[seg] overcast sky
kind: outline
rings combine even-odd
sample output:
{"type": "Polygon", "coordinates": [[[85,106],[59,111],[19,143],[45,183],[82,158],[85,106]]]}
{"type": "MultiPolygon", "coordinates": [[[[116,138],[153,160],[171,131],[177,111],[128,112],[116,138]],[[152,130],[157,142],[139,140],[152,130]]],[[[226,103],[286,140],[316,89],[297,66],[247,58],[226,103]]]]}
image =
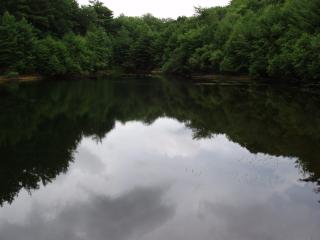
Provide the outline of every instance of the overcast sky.
{"type": "MultiPolygon", "coordinates": [[[[189,16],[193,15],[194,11],[194,6],[208,7],[217,6],[222,6],[228,4],[229,0],[100,0],[109,8],[114,11],[115,17],[122,13],[128,16],[140,16],[146,13],[150,13],[157,17],[164,18],[175,18],[179,16],[189,16]]],[[[90,0],[77,0],[81,4],[87,4],[90,0]]]]}

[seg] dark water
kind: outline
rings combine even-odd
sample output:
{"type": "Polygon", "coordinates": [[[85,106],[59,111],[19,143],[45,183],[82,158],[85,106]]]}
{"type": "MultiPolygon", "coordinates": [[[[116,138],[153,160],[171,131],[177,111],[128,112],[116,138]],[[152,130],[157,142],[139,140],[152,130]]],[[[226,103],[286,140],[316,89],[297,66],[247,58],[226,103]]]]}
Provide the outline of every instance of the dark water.
{"type": "Polygon", "coordinates": [[[251,82],[238,84],[226,81],[219,84],[196,84],[158,79],[120,79],[114,80],[43,82],[20,85],[0,86],[0,204],[0,240],[7,240],[105,240],[150,240],[193,240],[197,239],[238,240],[276,239],[287,240],[320,240],[320,133],[320,93],[315,86],[299,88],[280,85],[272,87],[251,82]]]}

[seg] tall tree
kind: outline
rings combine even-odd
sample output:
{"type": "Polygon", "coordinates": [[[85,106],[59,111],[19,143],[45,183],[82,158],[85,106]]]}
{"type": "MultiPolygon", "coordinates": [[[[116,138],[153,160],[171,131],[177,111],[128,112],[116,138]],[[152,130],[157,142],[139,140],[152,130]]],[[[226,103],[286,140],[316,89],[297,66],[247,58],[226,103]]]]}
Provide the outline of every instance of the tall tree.
{"type": "Polygon", "coordinates": [[[6,12],[1,19],[0,26],[0,69],[4,70],[8,69],[20,71],[25,72],[33,70],[33,61],[34,57],[33,52],[35,41],[35,37],[34,30],[31,25],[27,23],[25,19],[20,20],[22,21],[16,21],[15,17],[6,12]]]}

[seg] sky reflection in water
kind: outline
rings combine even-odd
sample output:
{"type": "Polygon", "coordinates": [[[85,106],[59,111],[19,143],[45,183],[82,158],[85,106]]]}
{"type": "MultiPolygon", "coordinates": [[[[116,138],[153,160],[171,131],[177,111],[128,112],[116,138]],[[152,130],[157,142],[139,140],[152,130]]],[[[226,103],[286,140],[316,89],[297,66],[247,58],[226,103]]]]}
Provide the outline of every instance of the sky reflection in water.
{"type": "Polygon", "coordinates": [[[117,122],[114,128],[101,141],[90,137],[83,137],[74,153],[74,160],[66,173],[61,173],[53,182],[32,191],[31,195],[23,189],[11,205],[7,203],[0,210],[0,240],[25,240],[88,239],[92,240],[149,239],[157,240],[170,239],[222,239],[252,240],[261,239],[277,239],[286,240],[317,239],[320,235],[319,223],[320,217],[319,196],[313,192],[315,185],[298,180],[304,177],[295,163],[297,159],[286,157],[277,157],[265,154],[252,154],[245,148],[229,140],[226,135],[218,134],[210,138],[194,139],[192,131],[179,121],[168,118],[159,118],[149,126],[139,121],[131,121],[124,124],[117,122]]]}

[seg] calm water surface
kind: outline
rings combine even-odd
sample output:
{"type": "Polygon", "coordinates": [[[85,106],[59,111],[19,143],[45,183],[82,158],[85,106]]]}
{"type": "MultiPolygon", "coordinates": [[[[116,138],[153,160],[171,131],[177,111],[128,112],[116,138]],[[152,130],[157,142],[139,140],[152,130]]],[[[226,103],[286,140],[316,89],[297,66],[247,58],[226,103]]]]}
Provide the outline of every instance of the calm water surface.
{"type": "Polygon", "coordinates": [[[0,87],[0,240],[105,240],[162,240],[166,239],[179,240],[233,240],[281,239],[286,240],[315,240],[320,239],[320,125],[320,91],[314,86],[299,88],[279,85],[272,87],[252,82],[235,83],[228,81],[210,84],[170,81],[163,79],[108,79],[96,81],[75,81],[43,82],[19,85],[11,84],[0,87]]]}

